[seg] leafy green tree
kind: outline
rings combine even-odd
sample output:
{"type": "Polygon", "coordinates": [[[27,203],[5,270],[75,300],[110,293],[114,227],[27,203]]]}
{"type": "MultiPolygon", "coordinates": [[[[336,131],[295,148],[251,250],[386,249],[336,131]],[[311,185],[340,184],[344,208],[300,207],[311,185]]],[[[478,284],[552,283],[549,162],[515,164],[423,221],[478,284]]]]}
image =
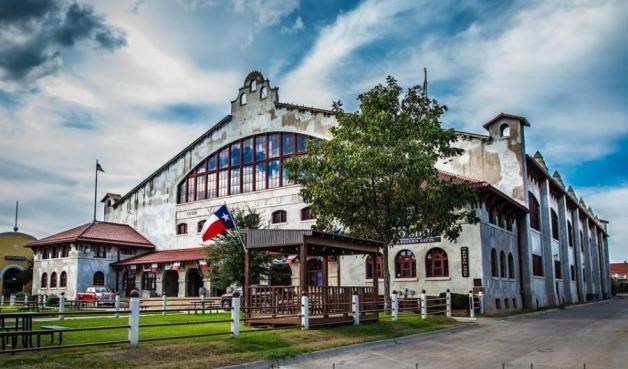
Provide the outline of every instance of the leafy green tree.
{"type": "Polygon", "coordinates": [[[33,275],[33,261],[34,260],[30,259],[27,262],[27,266],[24,270],[20,271],[16,278],[19,283],[23,286],[27,285],[28,283],[32,281],[33,275]]]}
{"type": "MultiPolygon", "coordinates": [[[[228,231],[217,237],[216,242],[206,247],[206,253],[210,268],[210,275],[213,285],[220,289],[225,289],[233,285],[243,286],[245,269],[244,261],[245,257],[243,246],[235,231],[228,231]]],[[[260,252],[254,252],[251,256],[252,283],[257,284],[263,279],[269,280],[271,284],[286,280],[286,275],[290,276],[290,268],[286,265],[272,263],[272,257],[260,252]]],[[[232,215],[240,229],[260,229],[262,224],[260,214],[252,209],[241,210],[232,208],[232,215]]]]}
{"type": "Polygon", "coordinates": [[[384,248],[384,294],[387,301],[390,295],[390,274],[388,266],[389,249],[398,242],[400,231],[428,231],[454,240],[461,234],[463,222],[478,222],[474,210],[468,205],[476,200],[476,194],[462,181],[449,181],[439,177],[435,165],[438,160],[461,154],[462,150],[451,146],[456,139],[455,131],[442,128],[440,118],[447,108],[427,97],[419,86],[409,88],[405,94],[394,78],[388,77],[385,85],[379,84],[367,92],[359,95],[360,109],[354,113],[343,112],[341,102],[335,102],[333,108],[339,124],[331,130],[332,139],[308,142],[308,155],[290,160],[286,165],[290,177],[301,184],[300,195],[317,215],[316,228],[329,231],[340,227],[353,236],[381,240],[388,246],[384,248]]]}

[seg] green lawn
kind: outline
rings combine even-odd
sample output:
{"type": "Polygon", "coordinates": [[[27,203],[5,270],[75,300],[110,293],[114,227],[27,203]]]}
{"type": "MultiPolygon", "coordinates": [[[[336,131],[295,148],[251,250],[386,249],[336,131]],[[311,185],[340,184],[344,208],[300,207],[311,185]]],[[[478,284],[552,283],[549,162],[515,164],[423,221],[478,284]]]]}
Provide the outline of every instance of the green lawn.
{"type": "MultiPolygon", "coordinates": [[[[442,317],[431,317],[424,321],[416,314],[402,314],[399,321],[393,323],[389,317],[382,317],[379,323],[368,323],[357,326],[350,325],[310,329],[306,331],[294,329],[260,332],[243,332],[239,338],[233,338],[228,335],[140,343],[137,348],[131,349],[128,344],[78,348],[0,356],[0,367],[7,368],[153,368],[209,368],[264,359],[282,358],[298,354],[327,348],[395,337],[440,329],[454,325],[455,321],[442,317]]],[[[225,332],[229,332],[229,322],[208,324],[145,328],[140,328],[140,339],[153,337],[225,332]]],[[[65,332],[63,344],[125,340],[127,336],[126,328],[108,331],[65,332]]],[[[229,319],[229,314],[211,314],[203,315],[172,314],[168,315],[142,316],[140,324],[208,321],[229,319]]],[[[128,317],[81,319],[33,323],[36,329],[42,325],[62,325],[68,327],[84,327],[125,325],[128,321],[128,317]]],[[[248,331],[252,328],[242,326],[241,331],[248,331]]],[[[41,337],[46,343],[48,337],[41,337]]]]}

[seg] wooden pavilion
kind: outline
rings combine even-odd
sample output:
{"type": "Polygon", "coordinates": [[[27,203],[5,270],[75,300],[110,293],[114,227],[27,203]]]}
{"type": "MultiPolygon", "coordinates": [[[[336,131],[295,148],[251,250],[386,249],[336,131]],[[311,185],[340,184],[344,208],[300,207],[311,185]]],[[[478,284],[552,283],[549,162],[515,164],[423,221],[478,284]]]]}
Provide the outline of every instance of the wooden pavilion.
{"type": "MultiPolygon", "coordinates": [[[[375,261],[378,254],[385,245],[380,242],[337,235],[311,230],[242,230],[245,247],[245,267],[244,300],[245,321],[249,324],[280,325],[300,324],[301,296],[307,293],[310,303],[310,326],[348,323],[352,321],[352,295],[359,294],[361,321],[378,320],[377,306],[378,288],[377,270],[373,270],[372,287],[360,286],[329,286],[328,263],[330,258],[338,258],[345,255],[370,255],[375,261]],[[298,255],[299,271],[298,285],[283,286],[251,285],[251,256],[253,252],[263,252],[277,256],[298,255]],[[314,257],[322,259],[323,276],[321,285],[314,285],[307,279],[307,260],[314,257]]],[[[373,268],[378,267],[373,262],[373,268]]]]}

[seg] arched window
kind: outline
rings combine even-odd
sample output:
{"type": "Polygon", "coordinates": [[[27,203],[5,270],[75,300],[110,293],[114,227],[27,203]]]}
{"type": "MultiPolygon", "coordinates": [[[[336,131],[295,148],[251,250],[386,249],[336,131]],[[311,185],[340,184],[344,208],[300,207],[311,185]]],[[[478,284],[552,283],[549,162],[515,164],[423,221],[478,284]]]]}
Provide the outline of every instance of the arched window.
{"type": "Polygon", "coordinates": [[[180,235],[183,234],[187,234],[187,224],[185,223],[181,223],[177,225],[177,228],[176,233],[180,235]]]}
{"type": "Polygon", "coordinates": [[[51,274],[50,281],[50,287],[52,288],[56,288],[57,286],[57,276],[56,272],[54,272],[51,274]]]}
{"type": "Polygon", "coordinates": [[[540,209],[538,201],[532,193],[529,193],[529,203],[530,223],[530,227],[538,231],[540,231],[540,209]]]}
{"type": "Polygon", "coordinates": [[[272,224],[286,223],[287,221],[287,212],[283,210],[277,210],[272,213],[272,224]]]}
{"type": "Polygon", "coordinates": [[[568,245],[571,247],[575,246],[574,245],[574,232],[573,227],[570,221],[569,220],[567,224],[568,232],[568,245]]]}
{"type": "Polygon", "coordinates": [[[271,132],[243,138],[219,149],[197,165],[177,186],[177,203],[184,203],[243,193],[258,191],[292,185],[293,181],[288,178],[284,163],[292,157],[306,154],[306,143],[311,137],[299,134],[284,132],[271,132]]]}
{"type": "Polygon", "coordinates": [[[551,212],[551,218],[552,238],[558,240],[559,240],[559,227],[558,216],[556,212],[552,209],[551,212]]]}
{"type": "Polygon", "coordinates": [[[122,289],[128,293],[129,292],[134,289],[136,285],[135,281],[136,277],[135,275],[135,271],[131,270],[126,270],[123,275],[122,284],[122,289]]]}
{"type": "Polygon", "coordinates": [[[201,232],[206,221],[207,220],[202,220],[198,222],[197,223],[197,233],[200,233],[201,232]]]}
{"type": "Polygon", "coordinates": [[[264,86],[263,86],[260,91],[260,95],[261,99],[263,99],[267,98],[267,88],[264,86]]]}
{"type": "Polygon", "coordinates": [[[41,277],[41,287],[43,288],[47,288],[48,286],[48,277],[47,273],[43,273],[41,277]]]}
{"type": "Polygon", "coordinates": [[[142,277],[142,289],[145,290],[156,290],[156,273],[154,272],[148,271],[144,271],[142,277]]]}
{"type": "Polygon", "coordinates": [[[315,218],[312,212],[310,207],[306,207],[302,209],[301,210],[301,219],[302,221],[311,220],[315,218]]]}
{"type": "Polygon", "coordinates": [[[395,274],[397,278],[416,278],[416,259],[414,254],[409,250],[402,250],[396,255],[395,262],[395,274]]]}
{"type": "Polygon", "coordinates": [[[67,287],[67,273],[64,271],[62,271],[60,275],[59,283],[59,287],[63,288],[67,287]]]}
{"type": "Polygon", "coordinates": [[[240,97],[240,105],[246,105],[247,101],[247,97],[246,93],[243,93],[240,97]]]}
{"type": "MultiPolygon", "coordinates": [[[[366,278],[368,279],[372,279],[373,277],[373,259],[371,255],[368,255],[366,259],[366,278]]],[[[383,276],[384,264],[384,260],[383,255],[379,255],[378,254],[376,264],[377,262],[376,268],[377,266],[377,277],[381,279],[383,276]]]]}
{"type": "Polygon", "coordinates": [[[500,253],[500,276],[503,278],[507,277],[506,276],[506,258],[505,253],[506,252],[502,251],[500,253]]]}
{"type": "Polygon", "coordinates": [[[508,276],[510,279],[514,279],[515,277],[514,263],[514,259],[512,253],[509,253],[508,256],[508,276]]]}
{"type": "Polygon", "coordinates": [[[257,85],[256,80],[252,80],[250,84],[250,90],[251,92],[256,91],[257,87],[257,85]]]}
{"type": "Polygon", "coordinates": [[[443,249],[439,248],[433,248],[427,252],[425,260],[426,277],[448,277],[448,260],[447,253],[443,249]]]}
{"type": "Polygon", "coordinates": [[[492,277],[498,277],[498,270],[497,257],[497,253],[495,249],[493,248],[491,251],[491,273],[492,277]]]}
{"type": "Polygon", "coordinates": [[[97,271],[93,276],[93,286],[104,286],[105,283],[104,274],[103,272],[97,271]]]}
{"type": "Polygon", "coordinates": [[[505,123],[500,126],[499,134],[500,132],[500,137],[509,137],[510,135],[510,126],[507,124],[505,123]]]}
{"type": "Polygon", "coordinates": [[[579,233],[580,242],[581,252],[584,252],[584,242],[583,233],[581,230],[579,233]]]}

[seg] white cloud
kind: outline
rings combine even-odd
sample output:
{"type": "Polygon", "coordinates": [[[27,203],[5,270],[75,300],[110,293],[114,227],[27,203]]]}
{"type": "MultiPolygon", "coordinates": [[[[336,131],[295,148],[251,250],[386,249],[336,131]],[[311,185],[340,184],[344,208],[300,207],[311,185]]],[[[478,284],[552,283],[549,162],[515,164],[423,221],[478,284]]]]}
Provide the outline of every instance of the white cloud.
{"type": "Polygon", "coordinates": [[[625,224],[628,224],[628,212],[625,211],[628,207],[628,185],[624,184],[616,187],[600,188],[590,188],[584,189],[580,192],[585,198],[586,203],[591,206],[596,214],[609,221],[609,245],[610,261],[617,262],[628,260],[628,229],[625,224]]]}
{"type": "Polygon", "coordinates": [[[283,26],[281,29],[281,33],[284,34],[293,34],[298,32],[304,29],[304,24],[301,17],[300,16],[296,18],[294,23],[290,26],[283,26]]]}
{"type": "Polygon", "coordinates": [[[234,11],[237,13],[251,12],[256,18],[259,25],[265,26],[269,26],[277,24],[281,21],[281,19],[295,11],[299,6],[299,0],[233,0],[232,2],[234,11]]]}

